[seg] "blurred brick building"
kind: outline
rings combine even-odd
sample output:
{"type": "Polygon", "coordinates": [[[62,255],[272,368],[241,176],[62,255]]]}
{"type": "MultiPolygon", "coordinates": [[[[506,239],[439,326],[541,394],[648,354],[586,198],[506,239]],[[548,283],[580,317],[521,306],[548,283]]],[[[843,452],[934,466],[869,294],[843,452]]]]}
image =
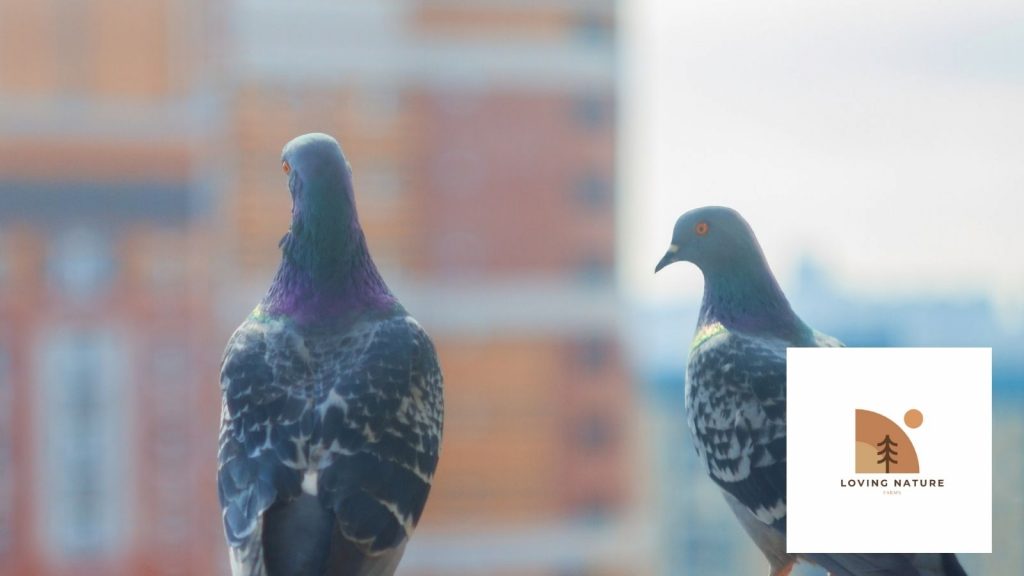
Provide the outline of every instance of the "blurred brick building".
{"type": "Polygon", "coordinates": [[[215,191],[205,170],[204,147],[212,131],[200,55],[203,37],[201,3],[32,0],[0,0],[0,417],[0,571],[4,574],[210,574],[220,563],[210,442],[219,409],[209,404],[219,336],[213,317],[211,200],[215,191]]]}
{"type": "Polygon", "coordinates": [[[443,0],[171,2],[0,0],[0,459],[0,563],[13,574],[206,574],[226,572],[213,482],[219,353],[226,337],[264,292],[278,261],[277,241],[289,225],[289,198],[278,160],[281,145],[301,132],[322,131],[338,135],[354,168],[360,213],[376,258],[391,286],[437,340],[447,381],[446,437],[436,487],[402,571],[407,574],[577,575],[641,574],[631,517],[631,394],[619,347],[614,259],[615,71],[614,3],[610,0],[496,1],[443,0]]]}

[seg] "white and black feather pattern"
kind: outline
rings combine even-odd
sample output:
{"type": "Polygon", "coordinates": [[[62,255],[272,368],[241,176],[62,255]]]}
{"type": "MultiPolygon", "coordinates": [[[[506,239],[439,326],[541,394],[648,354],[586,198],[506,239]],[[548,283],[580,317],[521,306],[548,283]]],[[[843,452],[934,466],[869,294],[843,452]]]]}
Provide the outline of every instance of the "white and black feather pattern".
{"type": "MultiPolygon", "coordinates": [[[[785,574],[796,557],[785,553],[786,508],[786,348],[795,346],[836,347],[843,345],[836,339],[815,331],[795,342],[769,337],[748,335],[726,329],[719,324],[710,324],[698,330],[688,365],[686,388],[687,417],[698,453],[710,477],[730,496],[729,501],[744,527],[770,560],[773,574],[785,574]]],[[[951,576],[965,574],[953,554],[807,554],[800,557],[826,568],[832,576],[951,576]]]]}
{"type": "Polygon", "coordinates": [[[218,487],[235,576],[286,573],[323,573],[327,566],[339,565],[339,553],[364,555],[348,564],[373,564],[367,560],[400,551],[419,519],[431,485],[438,458],[443,416],[442,379],[433,344],[412,317],[402,316],[362,322],[342,331],[300,329],[290,321],[271,318],[256,312],[234,333],[228,345],[221,373],[223,407],[220,439],[218,487]],[[294,523],[300,530],[284,529],[294,523]]]}
{"type": "Polygon", "coordinates": [[[761,522],[783,529],[785,520],[786,460],[786,428],[785,357],[787,343],[782,340],[755,338],[729,331],[718,325],[709,328],[692,350],[687,371],[686,392],[687,419],[698,454],[710,477],[761,522]]]}

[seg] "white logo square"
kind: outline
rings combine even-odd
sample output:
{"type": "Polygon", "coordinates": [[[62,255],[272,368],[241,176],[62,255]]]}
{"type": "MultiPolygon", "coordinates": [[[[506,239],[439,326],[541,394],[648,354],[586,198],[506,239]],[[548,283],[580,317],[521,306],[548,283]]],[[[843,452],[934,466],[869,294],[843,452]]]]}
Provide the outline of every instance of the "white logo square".
{"type": "Polygon", "coordinates": [[[789,348],[787,357],[787,552],[794,553],[987,553],[991,552],[992,494],[991,348],[789,348]]]}

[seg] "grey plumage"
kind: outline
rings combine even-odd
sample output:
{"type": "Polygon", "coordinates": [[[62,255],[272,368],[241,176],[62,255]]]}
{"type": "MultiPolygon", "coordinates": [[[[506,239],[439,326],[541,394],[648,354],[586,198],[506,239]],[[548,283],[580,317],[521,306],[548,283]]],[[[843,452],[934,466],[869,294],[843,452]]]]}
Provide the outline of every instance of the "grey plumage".
{"type": "MultiPolygon", "coordinates": [[[[439,449],[441,419],[440,376],[433,347],[421,328],[409,317],[369,320],[342,334],[305,334],[287,321],[263,319],[258,314],[240,327],[230,341],[222,370],[224,396],[220,457],[220,488],[228,538],[237,564],[254,566],[237,574],[261,574],[259,564],[267,564],[269,574],[346,574],[350,572],[325,572],[327,564],[341,561],[330,554],[339,549],[329,545],[334,531],[351,544],[349,552],[372,557],[398,553],[417,522],[430,488],[439,449]],[[316,496],[318,507],[299,497],[316,496]],[[280,570],[284,566],[314,568],[280,570]],[[259,561],[261,547],[267,555],[259,561]]],[[[348,559],[366,565],[366,558],[348,559]]]]}
{"type": "Polygon", "coordinates": [[[655,271],[677,261],[690,261],[704,272],[705,288],[697,329],[690,351],[685,390],[686,416],[698,455],[711,479],[724,491],[725,497],[744,529],[768,559],[772,576],[785,576],[797,561],[809,561],[841,576],[956,576],[964,574],[954,554],[814,554],[795,556],[786,553],[786,347],[842,347],[840,341],[809,328],[793,311],[770,270],[752,230],[737,212],[727,208],[706,207],[683,214],[676,223],[670,248],[655,271]]]}
{"type": "MultiPolygon", "coordinates": [[[[433,344],[422,328],[386,290],[376,273],[367,255],[338,264],[331,255],[294,261],[329,262],[333,276],[296,268],[286,252],[278,279],[284,278],[282,292],[299,286],[313,294],[287,294],[278,301],[273,298],[277,285],[229,339],[221,369],[222,402],[218,486],[233,576],[385,576],[393,574],[424,507],[438,461],[443,417],[442,377],[433,344]],[[301,279],[319,276],[335,282],[304,286],[301,279]],[[311,301],[316,308],[303,310],[311,301]]],[[[339,168],[334,163],[344,161],[335,141],[318,135],[311,142],[299,141],[298,153],[307,153],[304,166],[339,168]]],[[[293,196],[314,208],[318,173],[312,169],[291,179],[307,178],[293,187],[293,196]]],[[[313,226],[297,217],[291,233],[313,226]]],[[[291,239],[293,252],[306,250],[299,239],[291,239]]]]}

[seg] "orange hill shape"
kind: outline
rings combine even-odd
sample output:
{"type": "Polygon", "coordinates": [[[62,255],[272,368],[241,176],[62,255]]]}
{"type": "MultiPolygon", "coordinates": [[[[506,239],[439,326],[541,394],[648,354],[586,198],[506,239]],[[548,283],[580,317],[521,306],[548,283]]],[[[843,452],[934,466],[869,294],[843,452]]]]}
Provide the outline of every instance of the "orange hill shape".
{"type": "Polygon", "coordinates": [[[886,464],[888,464],[888,473],[919,473],[919,464],[916,452],[909,438],[900,426],[888,418],[872,411],[857,409],[855,419],[856,453],[856,473],[886,473],[886,464]],[[885,457],[884,451],[888,443],[889,454],[888,462],[882,461],[885,457]],[[888,436],[889,442],[885,441],[888,436]]]}

